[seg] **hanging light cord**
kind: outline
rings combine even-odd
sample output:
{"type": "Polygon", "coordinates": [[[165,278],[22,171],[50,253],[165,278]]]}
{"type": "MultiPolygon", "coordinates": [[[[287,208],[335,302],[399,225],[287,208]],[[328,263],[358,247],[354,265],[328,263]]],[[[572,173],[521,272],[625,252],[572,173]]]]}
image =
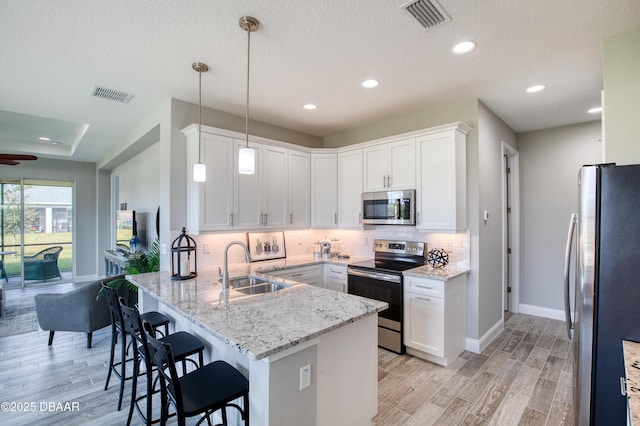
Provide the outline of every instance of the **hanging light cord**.
{"type": "Polygon", "coordinates": [[[246,146],[248,149],[249,125],[249,90],[250,78],[249,80],[250,72],[250,39],[251,29],[249,24],[247,27],[248,41],[247,46],[248,44],[247,51],[247,65],[246,98],[245,130],[246,138],[246,146]]]}
{"type": "Polygon", "coordinates": [[[198,132],[199,136],[198,147],[198,163],[201,163],[201,133],[202,113],[202,107],[201,92],[202,94],[201,87],[201,81],[202,71],[198,69],[199,79],[199,123],[198,132]]]}

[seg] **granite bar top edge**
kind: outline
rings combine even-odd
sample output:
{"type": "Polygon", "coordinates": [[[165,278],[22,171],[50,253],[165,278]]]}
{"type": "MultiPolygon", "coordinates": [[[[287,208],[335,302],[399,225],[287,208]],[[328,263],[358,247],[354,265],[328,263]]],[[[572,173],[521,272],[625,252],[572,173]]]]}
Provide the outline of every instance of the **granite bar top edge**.
{"type": "MultiPolygon", "coordinates": [[[[374,314],[389,307],[386,303],[298,283],[291,288],[259,296],[247,296],[230,299],[228,308],[217,302],[221,287],[217,279],[217,272],[208,271],[191,280],[172,281],[169,272],[127,275],[127,279],[135,284],[143,291],[170,309],[208,332],[217,339],[231,346],[250,360],[258,360],[267,357],[374,314]],[[245,320],[250,321],[251,316],[258,316],[260,320],[254,319],[255,327],[246,325],[245,320]],[[276,310],[283,311],[282,315],[274,314],[268,304],[273,303],[276,310]],[[196,300],[189,294],[197,294],[200,300],[196,300]],[[345,306],[345,310],[334,307],[341,304],[345,306]],[[283,322],[283,318],[292,318],[291,322],[283,322]],[[264,335],[255,330],[265,330],[264,335]],[[187,296],[179,296],[182,292],[187,296]]],[[[280,280],[290,284],[293,282],[280,280]]]]}

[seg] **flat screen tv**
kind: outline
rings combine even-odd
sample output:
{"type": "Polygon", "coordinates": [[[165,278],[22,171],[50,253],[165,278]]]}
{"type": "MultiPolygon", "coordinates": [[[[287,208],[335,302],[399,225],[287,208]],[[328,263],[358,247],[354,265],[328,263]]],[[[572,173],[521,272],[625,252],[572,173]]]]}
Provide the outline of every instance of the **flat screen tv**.
{"type": "Polygon", "coordinates": [[[132,238],[136,229],[136,216],[134,210],[116,210],[116,250],[126,252],[130,252],[130,241],[132,238]]]}

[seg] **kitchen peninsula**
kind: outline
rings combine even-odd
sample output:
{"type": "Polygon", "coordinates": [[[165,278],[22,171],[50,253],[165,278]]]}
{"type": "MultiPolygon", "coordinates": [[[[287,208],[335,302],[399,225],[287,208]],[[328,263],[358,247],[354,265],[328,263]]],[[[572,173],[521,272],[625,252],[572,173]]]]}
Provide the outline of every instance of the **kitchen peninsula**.
{"type": "MultiPolygon", "coordinates": [[[[203,340],[207,347],[206,361],[223,359],[240,370],[250,380],[250,416],[252,425],[325,425],[334,424],[369,425],[377,412],[377,313],[387,308],[386,303],[281,279],[289,288],[261,295],[247,296],[231,289],[228,305],[220,300],[221,288],[217,272],[200,273],[194,280],[172,281],[169,272],[128,275],[127,279],[139,287],[140,311],[159,310],[173,319],[176,330],[189,331],[203,340]],[[310,379],[308,387],[303,383],[301,371],[310,365],[310,379]]],[[[240,424],[239,419],[232,419],[231,424],[240,424]]],[[[271,281],[275,278],[259,277],[271,281]]]]}

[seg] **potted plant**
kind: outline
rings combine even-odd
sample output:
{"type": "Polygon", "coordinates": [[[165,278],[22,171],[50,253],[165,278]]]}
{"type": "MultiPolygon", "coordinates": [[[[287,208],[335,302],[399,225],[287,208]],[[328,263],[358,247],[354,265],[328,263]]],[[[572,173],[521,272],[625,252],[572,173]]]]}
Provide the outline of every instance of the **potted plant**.
{"type": "MultiPolygon", "coordinates": [[[[152,272],[158,272],[160,269],[160,251],[159,240],[156,238],[151,245],[147,253],[141,250],[136,251],[129,256],[129,264],[124,273],[131,275],[152,272]]],[[[128,287],[128,299],[130,303],[137,301],[137,286],[124,278],[111,281],[108,285],[112,288],[119,291],[122,287],[128,287]]],[[[97,296],[102,297],[104,293],[101,289],[97,296]]]]}

